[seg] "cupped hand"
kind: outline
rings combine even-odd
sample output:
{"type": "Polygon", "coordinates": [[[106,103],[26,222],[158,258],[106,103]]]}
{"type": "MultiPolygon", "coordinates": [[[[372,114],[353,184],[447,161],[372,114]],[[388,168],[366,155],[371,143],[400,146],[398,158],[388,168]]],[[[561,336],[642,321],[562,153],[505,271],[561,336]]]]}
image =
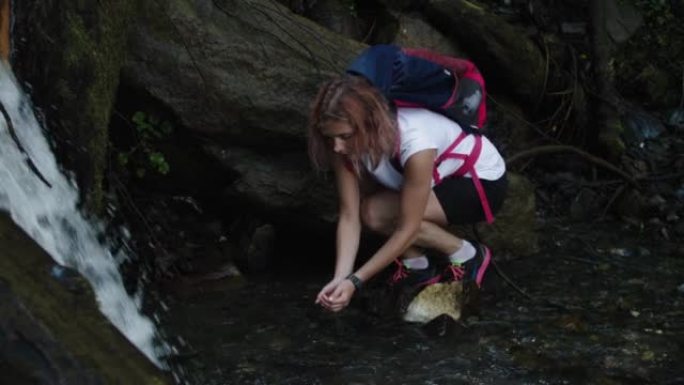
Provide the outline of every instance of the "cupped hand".
{"type": "Polygon", "coordinates": [[[316,302],[327,309],[336,312],[343,310],[348,305],[355,291],[355,288],[352,282],[344,278],[336,278],[329,282],[319,293],[317,297],[316,302]]]}
{"type": "Polygon", "coordinates": [[[317,295],[315,303],[320,305],[328,309],[332,304],[331,297],[336,288],[345,278],[335,278],[325,285],[317,295]]]}

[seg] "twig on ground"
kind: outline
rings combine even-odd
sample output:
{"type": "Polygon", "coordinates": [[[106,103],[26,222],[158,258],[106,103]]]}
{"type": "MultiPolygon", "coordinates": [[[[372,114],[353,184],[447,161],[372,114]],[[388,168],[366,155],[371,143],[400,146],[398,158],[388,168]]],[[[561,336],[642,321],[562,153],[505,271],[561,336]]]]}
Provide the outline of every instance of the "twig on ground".
{"type": "Polygon", "coordinates": [[[598,265],[599,263],[597,261],[584,258],[575,257],[569,256],[564,256],[563,259],[584,263],[592,265],[598,265]]]}
{"type": "Polygon", "coordinates": [[[625,188],[625,187],[624,183],[623,185],[619,186],[614,193],[611,198],[607,203],[600,217],[600,218],[604,218],[605,217],[612,206],[617,199],[623,192],[625,188]]]}
{"type": "Polygon", "coordinates": [[[491,262],[495,269],[497,273],[501,278],[518,292],[526,298],[535,303],[539,303],[544,304],[567,311],[569,311],[570,307],[561,303],[558,303],[549,299],[543,298],[537,298],[533,297],[520,288],[517,284],[503,272],[496,262],[493,261],[491,262]]]}
{"type": "Polygon", "coordinates": [[[496,262],[492,261],[492,265],[493,265],[496,271],[502,278],[507,283],[517,291],[523,295],[525,297],[532,301],[536,301],[536,299],[528,294],[523,290],[508,277],[502,270],[498,265],[496,262]]]}

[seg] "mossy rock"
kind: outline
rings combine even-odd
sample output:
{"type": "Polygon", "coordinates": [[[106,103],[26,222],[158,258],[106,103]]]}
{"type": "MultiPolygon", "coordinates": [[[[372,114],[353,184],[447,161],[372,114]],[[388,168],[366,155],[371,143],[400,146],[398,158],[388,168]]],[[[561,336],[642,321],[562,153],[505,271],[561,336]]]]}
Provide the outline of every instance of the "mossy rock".
{"type": "MultiPolygon", "coordinates": [[[[494,253],[501,252],[517,255],[530,255],[538,251],[539,238],[537,232],[535,196],[533,184],[523,176],[508,172],[509,185],[506,199],[493,224],[480,223],[475,226],[477,232],[483,242],[493,249],[494,253]]],[[[455,226],[453,229],[454,233],[467,239],[477,239],[472,226],[455,226]]]]}
{"type": "Polygon", "coordinates": [[[20,79],[30,85],[33,102],[41,109],[45,123],[54,141],[58,158],[67,169],[75,172],[87,205],[98,212],[102,206],[104,169],[107,161],[108,133],[109,122],[119,82],[120,69],[125,57],[127,32],[134,10],[134,0],[85,0],[74,2],[60,2],[52,0],[37,2],[14,2],[14,52],[11,62],[20,79]]]}
{"type": "Polygon", "coordinates": [[[670,107],[676,105],[678,101],[678,89],[673,81],[673,77],[668,73],[649,63],[638,75],[635,80],[641,90],[641,94],[647,104],[653,105],[670,107]]]}
{"type": "Polygon", "coordinates": [[[88,283],[75,272],[66,280],[56,278],[51,272],[56,266],[50,256],[19,228],[14,224],[7,213],[0,211],[0,315],[0,366],[3,372],[2,376],[11,375],[12,381],[6,383],[77,384],[134,384],[157,385],[172,383],[165,374],[158,369],[140,352],[99,312],[94,295],[88,283]]]}

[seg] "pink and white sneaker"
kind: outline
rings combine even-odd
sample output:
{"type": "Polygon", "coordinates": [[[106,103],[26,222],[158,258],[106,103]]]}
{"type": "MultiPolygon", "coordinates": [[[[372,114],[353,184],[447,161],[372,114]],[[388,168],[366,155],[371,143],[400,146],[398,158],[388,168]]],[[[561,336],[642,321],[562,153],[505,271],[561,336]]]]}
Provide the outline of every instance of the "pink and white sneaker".
{"type": "Polygon", "coordinates": [[[452,263],[448,265],[442,273],[442,282],[457,281],[462,281],[465,283],[474,282],[479,289],[480,287],[486,271],[490,264],[492,253],[488,247],[477,242],[471,241],[476,250],[476,255],[469,260],[463,263],[452,263]]]}

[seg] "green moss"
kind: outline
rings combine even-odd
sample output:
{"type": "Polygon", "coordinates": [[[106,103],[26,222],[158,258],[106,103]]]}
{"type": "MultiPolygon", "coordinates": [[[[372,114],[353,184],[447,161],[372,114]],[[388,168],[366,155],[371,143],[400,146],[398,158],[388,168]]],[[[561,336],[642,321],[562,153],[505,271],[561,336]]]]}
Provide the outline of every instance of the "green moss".
{"type": "Polygon", "coordinates": [[[671,2],[656,0],[625,0],[636,6],[644,17],[644,25],[624,44],[616,51],[616,74],[617,86],[621,94],[648,106],[658,108],[669,108],[674,106],[678,103],[681,92],[681,78],[684,65],[684,23],[673,12],[671,2]]]}
{"type": "Polygon", "coordinates": [[[127,24],[132,14],[133,6],[132,1],[101,1],[96,4],[84,0],[75,5],[67,6],[62,16],[63,20],[62,55],[59,86],[56,91],[65,105],[65,121],[72,127],[68,129],[72,138],[80,147],[86,149],[86,165],[79,164],[75,166],[86,168],[77,170],[87,184],[81,187],[86,190],[86,205],[95,212],[101,211],[103,193],[102,188],[106,160],[108,137],[107,131],[118,84],[120,69],[124,59],[127,24]]]}
{"type": "Polygon", "coordinates": [[[483,14],[485,13],[485,9],[478,5],[469,1],[465,0],[462,3],[462,4],[471,9],[477,12],[479,12],[483,14]]]}
{"type": "Polygon", "coordinates": [[[616,117],[609,119],[606,123],[606,128],[599,136],[599,140],[606,153],[606,158],[611,159],[618,159],[624,152],[626,148],[624,143],[621,138],[624,128],[620,119],[616,117]]]}

